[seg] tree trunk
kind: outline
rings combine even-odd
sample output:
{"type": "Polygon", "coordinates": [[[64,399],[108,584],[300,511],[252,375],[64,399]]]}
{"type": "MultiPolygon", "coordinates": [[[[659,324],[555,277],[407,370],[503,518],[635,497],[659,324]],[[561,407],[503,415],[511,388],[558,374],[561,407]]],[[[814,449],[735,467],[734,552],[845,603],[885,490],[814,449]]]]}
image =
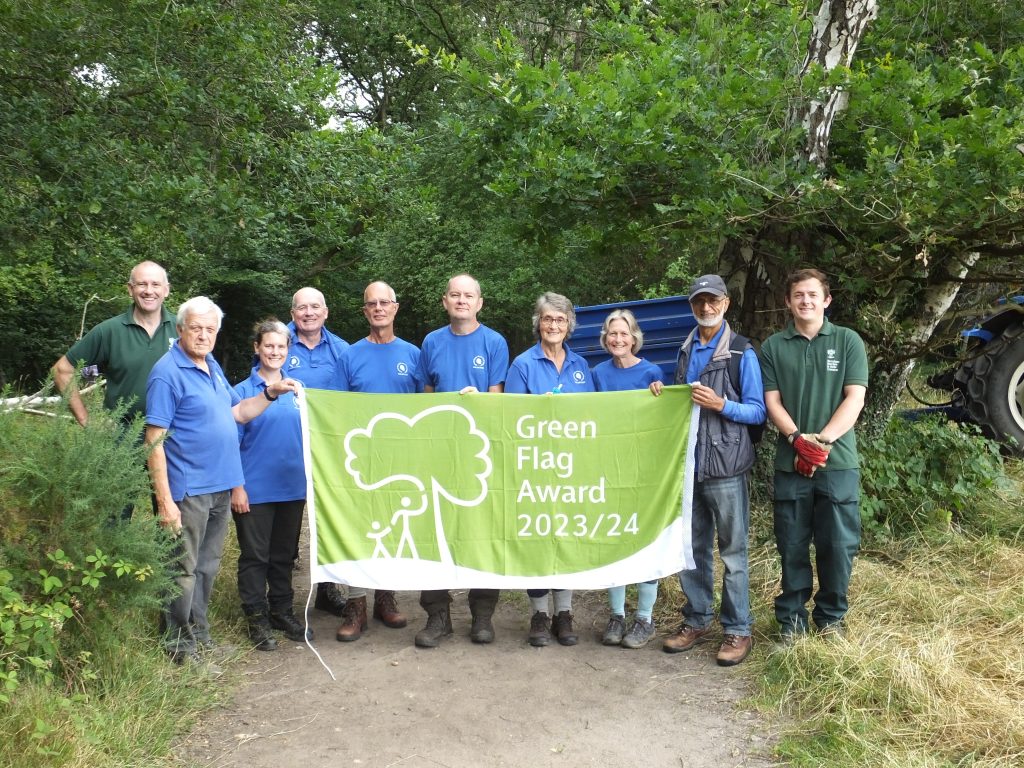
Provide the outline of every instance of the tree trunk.
{"type": "MultiPolygon", "coordinates": [[[[828,72],[838,67],[848,67],[868,25],[877,15],[877,0],[823,0],[815,19],[807,54],[799,73],[802,81],[815,65],[828,72]]],[[[806,133],[802,159],[825,170],[831,132],[835,116],[847,107],[849,93],[841,86],[833,86],[794,107],[790,114],[790,123],[803,125],[806,133]]]]}
{"type": "MultiPolygon", "coordinates": [[[[780,253],[796,254],[802,264],[812,264],[820,245],[811,232],[799,233],[770,227],[744,240],[729,240],[723,243],[719,256],[719,269],[728,282],[733,293],[737,327],[749,336],[763,338],[765,329],[777,329],[784,324],[786,317],[782,294],[785,276],[792,267],[791,261],[782,261],[780,253]]],[[[813,24],[806,57],[796,76],[803,81],[814,66],[819,66],[826,71],[849,66],[869,23],[877,15],[877,0],[823,0],[813,24]]],[[[835,118],[846,106],[848,94],[841,86],[823,89],[792,109],[789,116],[790,123],[804,125],[806,136],[798,160],[815,165],[824,173],[831,131],[835,118]]]]}
{"type": "Polygon", "coordinates": [[[899,349],[890,349],[885,361],[876,353],[864,412],[858,426],[858,433],[864,438],[871,439],[882,435],[916,363],[916,358],[912,357],[926,346],[937,326],[959,293],[963,280],[980,256],[979,252],[965,254],[956,273],[929,286],[920,304],[919,312],[907,323],[912,323],[902,335],[899,349]]]}

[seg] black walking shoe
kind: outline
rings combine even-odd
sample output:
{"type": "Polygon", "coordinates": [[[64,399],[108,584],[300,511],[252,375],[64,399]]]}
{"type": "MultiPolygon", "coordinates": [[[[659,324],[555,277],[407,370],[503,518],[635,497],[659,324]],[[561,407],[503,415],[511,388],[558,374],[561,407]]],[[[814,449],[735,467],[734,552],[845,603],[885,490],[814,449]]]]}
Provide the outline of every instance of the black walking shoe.
{"type": "Polygon", "coordinates": [[[336,584],[329,582],[325,582],[317,584],[317,592],[314,604],[315,609],[324,611],[339,617],[343,615],[345,600],[336,584]]]}
{"type": "Polygon", "coordinates": [[[552,622],[552,633],[557,639],[559,643],[565,646],[577,645],[578,637],[573,628],[573,615],[568,611],[560,611],[554,618],[552,622]]]}
{"type": "Polygon", "coordinates": [[[295,616],[292,610],[288,609],[277,612],[271,612],[269,616],[269,624],[275,629],[283,631],[286,637],[291,641],[300,642],[305,640],[312,641],[313,637],[313,630],[302,624],[295,616]]]}
{"type": "Polygon", "coordinates": [[[417,647],[432,648],[437,647],[443,638],[452,634],[453,629],[448,608],[429,613],[426,625],[414,638],[414,642],[417,647]]]}
{"type": "Polygon", "coordinates": [[[277,641],[273,633],[272,628],[266,614],[260,613],[256,613],[247,616],[247,629],[249,638],[256,650],[263,651],[274,651],[277,647],[277,641]]]}

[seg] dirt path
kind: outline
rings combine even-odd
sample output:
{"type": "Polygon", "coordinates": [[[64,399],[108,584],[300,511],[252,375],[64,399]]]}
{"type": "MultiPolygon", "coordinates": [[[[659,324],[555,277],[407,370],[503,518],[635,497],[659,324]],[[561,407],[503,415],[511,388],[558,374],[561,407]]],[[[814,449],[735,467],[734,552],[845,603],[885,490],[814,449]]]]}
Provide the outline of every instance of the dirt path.
{"type": "Polygon", "coordinates": [[[210,713],[180,748],[184,764],[191,766],[265,768],[361,766],[366,768],[444,766],[448,768],[636,765],[648,768],[686,768],[771,765],[771,745],[763,723],[740,705],[749,692],[741,671],[716,667],[713,642],[685,654],[663,654],[659,638],[639,651],[603,647],[598,639],[608,616],[603,591],[577,592],[574,602],[580,645],[533,648],[525,642],[528,622],[526,596],[504,595],[495,617],[496,642],[481,647],[468,638],[469,613],[464,592],[456,592],[452,608],[455,634],[436,649],[415,649],[412,639],[425,620],[414,593],[399,593],[399,604],[410,620],[408,628],[392,630],[375,621],[359,641],[343,644],[334,641],[335,617],[311,610],[317,649],[337,677],[334,681],[307,647],[284,640],[275,653],[246,653],[234,666],[247,678],[228,707],[210,713]]]}

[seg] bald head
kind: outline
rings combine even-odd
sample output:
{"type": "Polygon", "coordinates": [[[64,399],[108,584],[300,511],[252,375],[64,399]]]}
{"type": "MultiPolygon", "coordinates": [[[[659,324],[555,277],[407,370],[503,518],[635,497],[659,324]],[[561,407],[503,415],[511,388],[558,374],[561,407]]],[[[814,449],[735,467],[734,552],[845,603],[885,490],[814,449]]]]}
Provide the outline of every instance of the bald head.
{"type": "Polygon", "coordinates": [[[372,336],[386,342],[393,337],[393,327],[399,306],[395,292],[386,282],[376,281],[369,284],[364,291],[363,298],[363,312],[370,326],[372,336]]]}
{"type": "Polygon", "coordinates": [[[451,278],[448,282],[445,293],[442,297],[442,303],[449,317],[449,321],[453,331],[458,334],[472,332],[479,324],[477,316],[483,305],[483,301],[479,282],[469,274],[460,274],[451,278]]]}
{"type": "Polygon", "coordinates": [[[292,300],[291,315],[296,330],[296,334],[303,343],[312,348],[318,344],[322,335],[322,330],[328,315],[328,310],[324,296],[319,290],[311,287],[303,287],[295,293],[292,300]]]}
{"type": "Polygon", "coordinates": [[[318,290],[312,287],[303,287],[293,295],[291,307],[293,310],[304,304],[319,304],[326,309],[326,303],[324,295],[318,290]]]}
{"type": "Polygon", "coordinates": [[[145,261],[136,265],[131,271],[128,286],[128,291],[135,306],[135,311],[137,318],[148,317],[156,318],[161,314],[164,301],[169,294],[169,284],[167,274],[163,267],[153,261],[145,261]]]}

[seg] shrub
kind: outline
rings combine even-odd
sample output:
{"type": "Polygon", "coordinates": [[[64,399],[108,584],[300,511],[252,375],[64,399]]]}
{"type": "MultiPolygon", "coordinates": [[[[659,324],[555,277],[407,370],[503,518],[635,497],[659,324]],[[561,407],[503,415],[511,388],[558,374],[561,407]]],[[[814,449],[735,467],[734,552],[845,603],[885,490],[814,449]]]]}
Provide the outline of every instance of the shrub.
{"type": "Polygon", "coordinates": [[[917,533],[927,534],[948,530],[952,523],[977,530],[985,528],[991,520],[991,510],[1000,503],[999,492],[1007,486],[1004,466],[998,445],[982,436],[976,427],[934,418],[926,418],[914,421],[893,419],[881,437],[863,446],[861,450],[862,490],[861,511],[865,532],[876,535],[900,537],[917,533]]]}
{"type": "Polygon", "coordinates": [[[113,643],[152,620],[151,614],[173,586],[168,569],[172,544],[147,511],[126,521],[120,517],[125,506],[148,499],[148,481],[144,467],[145,449],[140,440],[142,423],[123,425],[116,414],[107,418],[98,401],[89,403],[95,416],[84,430],[72,418],[31,415],[14,411],[0,412],[0,527],[4,532],[0,545],[0,699],[5,699],[29,673],[47,682],[59,681],[61,690],[78,690],[93,673],[89,662],[98,645],[113,643]]]}

